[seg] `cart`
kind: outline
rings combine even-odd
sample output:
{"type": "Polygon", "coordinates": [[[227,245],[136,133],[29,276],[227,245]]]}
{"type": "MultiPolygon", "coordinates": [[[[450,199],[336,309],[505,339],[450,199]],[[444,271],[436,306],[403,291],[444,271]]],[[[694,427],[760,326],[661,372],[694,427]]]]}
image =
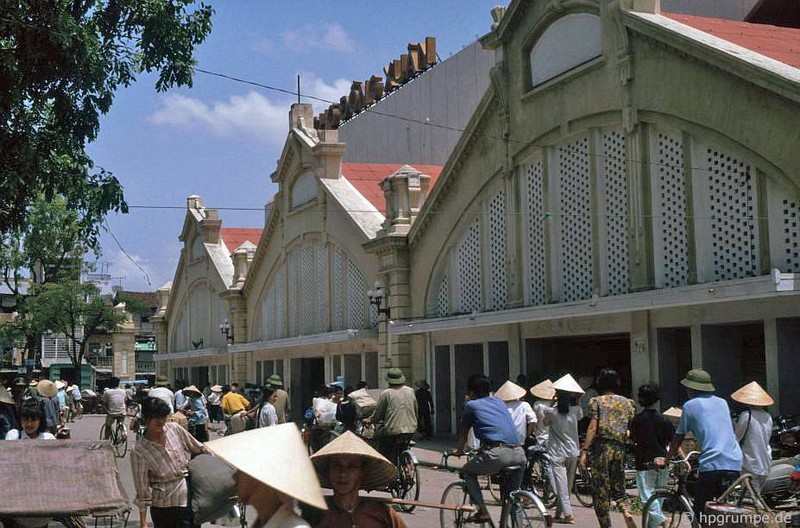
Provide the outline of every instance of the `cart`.
{"type": "Polygon", "coordinates": [[[0,503],[0,519],[40,518],[67,519],[76,519],[89,516],[94,520],[94,526],[113,526],[116,519],[121,526],[126,526],[130,511],[129,503],[116,465],[113,448],[108,441],[82,441],[76,440],[42,441],[0,441],[0,465],[3,469],[3,499],[0,503]]]}

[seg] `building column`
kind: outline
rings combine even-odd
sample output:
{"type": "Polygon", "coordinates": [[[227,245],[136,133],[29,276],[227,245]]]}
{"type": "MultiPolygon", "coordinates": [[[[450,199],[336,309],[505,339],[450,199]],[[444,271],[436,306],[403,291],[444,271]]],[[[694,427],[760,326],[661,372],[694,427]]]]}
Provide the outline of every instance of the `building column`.
{"type": "Polygon", "coordinates": [[[630,313],[630,352],[632,392],[634,394],[639,386],[652,380],[653,373],[651,370],[651,349],[649,311],[638,311],[630,313]]]}
{"type": "Polygon", "coordinates": [[[777,320],[773,317],[763,319],[763,325],[765,356],[765,366],[767,386],[765,388],[775,401],[780,405],[780,371],[777,320]]]}

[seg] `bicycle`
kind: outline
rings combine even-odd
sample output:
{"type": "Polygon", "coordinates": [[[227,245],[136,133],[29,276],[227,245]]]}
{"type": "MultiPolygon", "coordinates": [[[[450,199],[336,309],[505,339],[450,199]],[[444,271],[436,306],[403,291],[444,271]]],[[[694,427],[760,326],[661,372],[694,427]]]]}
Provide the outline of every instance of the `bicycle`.
{"type": "MultiPolygon", "coordinates": [[[[391,483],[387,487],[386,491],[389,491],[394,498],[418,501],[420,494],[420,479],[418,461],[416,457],[411,450],[411,434],[408,438],[399,440],[397,444],[397,458],[394,462],[398,469],[398,477],[391,483]]],[[[410,513],[415,509],[416,505],[406,504],[398,504],[397,507],[406,513],[410,513]]]]}
{"type": "Polygon", "coordinates": [[[573,484],[572,492],[582,506],[589,508],[593,508],[594,486],[595,486],[592,474],[592,470],[587,461],[586,467],[582,468],[578,465],[575,478],[573,484]]]}
{"type": "MultiPolygon", "coordinates": [[[[506,490],[504,484],[506,479],[516,473],[524,470],[523,466],[509,466],[501,471],[498,475],[501,491],[500,503],[501,511],[499,528],[544,528],[552,526],[552,518],[539,497],[535,494],[526,490],[506,490]]],[[[455,505],[460,507],[452,510],[440,509],[440,524],[442,528],[454,527],[459,528],[467,525],[467,512],[462,507],[468,505],[470,498],[463,478],[452,483],[446,487],[442,496],[441,503],[455,505]]],[[[442,456],[444,468],[449,471],[448,458],[452,456],[452,452],[444,452],[442,456]]],[[[494,522],[490,519],[488,523],[491,528],[495,527],[494,522]]]]}
{"type": "Polygon", "coordinates": [[[682,528],[686,527],[699,528],[699,523],[694,517],[691,499],[686,484],[689,474],[684,465],[694,456],[700,454],[696,451],[692,451],[682,459],[669,461],[670,470],[675,480],[674,487],[655,490],[642,508],[642,528],[661,525],[667,528],[682,528]],[[666,518],[662,525],[659,519],[658,511],[666,518]]]}
{"type": "Polygon", "coordinates": [[[116,416],[110,427],[106,424],[103,424],[100,431],[100,440],[110,439],[117,458],[123,458],[127,451],[127,433],[124,421],[125,416],[116,416]]]}
{"type": "Polygon", "coordinates": [[[557,497],[551,479],[551,472],[550,459],[544,447],[535,445],[527,448],[526,453],[528,461],[525,469],[526,473],[523,483],[523,489],[527,489],[540,497],[544,505],[548,508],[552,508],[556,505],[557,497]]]}

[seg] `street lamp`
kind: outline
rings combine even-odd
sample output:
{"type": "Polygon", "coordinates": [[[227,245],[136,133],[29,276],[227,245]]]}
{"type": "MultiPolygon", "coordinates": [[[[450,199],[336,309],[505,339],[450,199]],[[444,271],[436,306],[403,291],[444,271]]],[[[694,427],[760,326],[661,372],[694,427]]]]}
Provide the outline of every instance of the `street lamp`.
{"type": "Polygon", "coordinates": [[[371,305],[376,306],[378,315],[382,314],[386,314],[387,321],[391,319],[390,312],[390,308],[387,300],[385,309],[381,307],[383,303],[386,293],[381,282],[377,280],[374,284],[374,289],[369,290],[367,293],[371,305]]]}
{"type": "Polygon", "coordinates": [[[234,340],[233,330],[227,318],[219,325],[220,333],[225,336],[226,342],[232,344],[234,340]]]}

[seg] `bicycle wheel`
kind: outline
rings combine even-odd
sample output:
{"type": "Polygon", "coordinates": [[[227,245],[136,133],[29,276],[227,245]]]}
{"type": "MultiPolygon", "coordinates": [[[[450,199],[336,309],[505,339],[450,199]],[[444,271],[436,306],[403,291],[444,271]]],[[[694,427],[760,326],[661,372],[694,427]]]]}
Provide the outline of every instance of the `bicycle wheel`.
{"type": "Polygon", "coordinates": [[[648,500],[642,508],[642,528],[663,526],[665,528],[699,528],[699,524],[695,521],[692,508],[687,498],[684,496],[668,490],[657,490],[648,500]]]}
{"type": "Polygon", "coordinates": [[[549,516],[544,505],[537,495],[525,490],[520,490],[513,493],[509,506],[506,507],[504,514],[506,515],[505,522],[501,524],[507,527],[516,528],[545,528],[549,526],[548,521],[549,516]]]}
{"type": "Polygon", "coordinates": [[[578,468],[573,487],[573,492],[580,504],[589,508],[593,507],[593,500],[594,482],[591,473],[591,469],[589,468],[584,469],[578,468]]]}
{"type": "Polygon", "coordinates": [[[537,458],[530,463],[528,467],[531,491],[539,497],[547,508],[551,508],[555,507],[557,498],[547,471],[546,463],[541,458],[537,458]]]}
{"type": "Polygon", "coordinates": [[[117,457],[122,458],[124,457],[127,451],[127,437],[124,424],[119,420],[113,430],[113,434],[112,439],[117,457]]]}
{"type": "MultiPolygon", "coordinates": [[[[392,488],[392,495],[400,499],[418,500],[420,493],[420,484],[419,469],[412,457],[407,451],[400,454],[399,477],[399,481],[396,486],[392,488]]],[[[402,511],[409,513],[415,509],[415,505],[399,505],[402,511]]]]}
{"type": "MultiPolygon", "coordinates": [[[[469,498],[466,487],[465,482],[461,480],[452,483],[445,488],[440,503],[455,506],[463,506],[469,504],[469,498]]],[[[465,520],[468,515],[467,512],[460,510],[450,510],[440,509],[440,524],[441,528],[460,528],[466,525],[465,520]]]]}
{"type": "Polygon", "coordinates": [[[101,440],[105,440],[107,437],[107,427],[109,427],[105,424],[104,424],[101,426],[99,438],[101,440]]]}

